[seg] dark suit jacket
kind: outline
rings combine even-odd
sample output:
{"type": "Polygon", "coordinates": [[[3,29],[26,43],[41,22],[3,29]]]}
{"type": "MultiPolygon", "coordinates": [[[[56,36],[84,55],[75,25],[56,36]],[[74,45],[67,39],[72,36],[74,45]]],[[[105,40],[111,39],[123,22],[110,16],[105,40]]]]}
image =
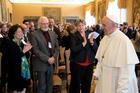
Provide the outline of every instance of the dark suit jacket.
{"type": "MultiPolygon", "coordinates": [[[[47,46],[48,46],[44,36],[41,30],[40,29],[32,33],[31,40],[31,44],[33,45],[32,52],[33,52],[32,56],[32,60],[33,70],[36,71],[46,71],[48,66],[49,66],[48,61],[49,55],[50,55],[48,51],[49,50],[47,46]]],[[[56,32],[50,31],[49,30],[49,34],[51,39],[52,47],[53,55],[56,59],[57,58],[59,51],[57,36],[55,33],[56,32]]]]}
{"type": "Polygon", "coordinates": [[[53,30],[57,35],[59,37],[57,37],[59,45],[61,45],[62,41],[61,43],[61,33],[58,27],[54,26],[53,25],[53,30]]]}
{"type": "Polygon", "coordinates": [[[58,29],[55,25],[53,28],[53,30],[58,36],[59,38],[61,34],[59,28],[58,29]]]}
{"type": "Polygon", "coordinates": [[[133,30],[129,28],[125,29],[128,31],[125,33],[128,37],[130,39],[135,39],[136,34],[136,30],[133,30]]]}
{"type": "MultiPolygon", "coordinates": [[[[83,39],[79,32],[78,31],[73,34],[71,34],[70,39],[71,37],[71,41],[70,44],[71,42],[70,50],[71,48],[71,52],[70,61],[73,62],[85,62],[87,54],[89,56],[91,64],[92,63],[94,62],[96,52],[98,47],[96,43],[96,41],[93,46],[89,43],[89,40],[86,41],[88,41],[85,47],[84,48],[82,44],[83,40],[83,39]]],[[[88,36],[88,33],[85,34],[88,36]]]]}

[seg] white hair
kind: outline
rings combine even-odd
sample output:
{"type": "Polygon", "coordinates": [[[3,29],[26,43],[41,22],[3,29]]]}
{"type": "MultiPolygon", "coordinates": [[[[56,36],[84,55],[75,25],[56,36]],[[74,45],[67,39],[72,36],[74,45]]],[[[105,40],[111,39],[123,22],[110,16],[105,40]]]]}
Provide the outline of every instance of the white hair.
{"type": "Polygon", "coordinates": [[[41,23],[43,20],[47,20],[49,19],[45,16],[41,16],[38,20],[38,28],[40,28],[41,23]]]}

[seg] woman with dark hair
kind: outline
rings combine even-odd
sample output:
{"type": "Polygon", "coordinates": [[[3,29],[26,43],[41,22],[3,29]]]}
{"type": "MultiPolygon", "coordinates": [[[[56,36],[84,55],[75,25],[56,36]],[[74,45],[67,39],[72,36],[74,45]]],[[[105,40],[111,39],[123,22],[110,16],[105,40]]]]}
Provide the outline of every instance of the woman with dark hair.
{"type": "MultiPolygon", "coordinates": [[[[8,62],[7,57],[4,52],[2,52],[1,61],[1,78],[0,89],[4,91],[6,89],[7,77],[8,75],[7,74],[8,70],[7,72],[7,66],[8,62]]],[[[7,24],[5,23],[1,23],[0,26],[1,31],[0,32],[0,36],[1,40],[3,38],[6,38],[4,39],[8,38],[8,31],[7,24]]]]}
{"type": "Polygon", "coordinates": [[[0,26],[1,29],[1,33],[2,37],[8,37],[8,28],[6,23],[2,23],[0,26]]]}
{"type": "Polygon", "coordinates": [[[23,32],[23,30],[20,25],[16,24],[17,25],[13,25],[9,30],[8,37],[10,38],[8,39],[5,38],[1,39],[1,50],[6,53],[4,54],[7,56],[8,62],[8,68],[7,66],[8,72],[8,92],[11,93],[25,93],[27,84],[27,82],[30,78],[29,64],[28,63],[26,58],[25,53],[31,49],[32,47],[33,46],[29,43],[25,44],[24,45],[23,49],[21,46],[22,42],[21,42],[24,35],[23,32]]]}

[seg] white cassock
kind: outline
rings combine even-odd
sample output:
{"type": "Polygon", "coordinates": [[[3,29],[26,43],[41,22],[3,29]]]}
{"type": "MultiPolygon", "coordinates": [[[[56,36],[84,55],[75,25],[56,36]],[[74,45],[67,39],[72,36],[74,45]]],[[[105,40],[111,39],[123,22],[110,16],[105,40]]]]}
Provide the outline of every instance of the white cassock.
{"type": "Polygon", "coordinates": [[[135,64],[139,63],[139,61],[134,48],[131,42],[126,35],[125,35],[120,31],[117,29],[116,31],[109,35],[104,37],[101,41],[100,45],[97,52],[96,57],[98,59],[98,63],[94,74],[98,79],[96,82],[97,85],[96,86],[95,93],[139,93],[138,90],[137,81],[135,73],[135,64]]]}

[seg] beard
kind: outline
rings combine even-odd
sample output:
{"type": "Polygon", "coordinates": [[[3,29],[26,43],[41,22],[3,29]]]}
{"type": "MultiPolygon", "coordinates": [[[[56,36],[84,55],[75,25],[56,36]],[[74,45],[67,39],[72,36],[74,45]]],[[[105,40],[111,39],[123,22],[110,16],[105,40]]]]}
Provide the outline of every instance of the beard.
{"type": "Polygon", "coordinates": [[[41,28],[42,31],[48,31],[48,28],[41,28]]]}

